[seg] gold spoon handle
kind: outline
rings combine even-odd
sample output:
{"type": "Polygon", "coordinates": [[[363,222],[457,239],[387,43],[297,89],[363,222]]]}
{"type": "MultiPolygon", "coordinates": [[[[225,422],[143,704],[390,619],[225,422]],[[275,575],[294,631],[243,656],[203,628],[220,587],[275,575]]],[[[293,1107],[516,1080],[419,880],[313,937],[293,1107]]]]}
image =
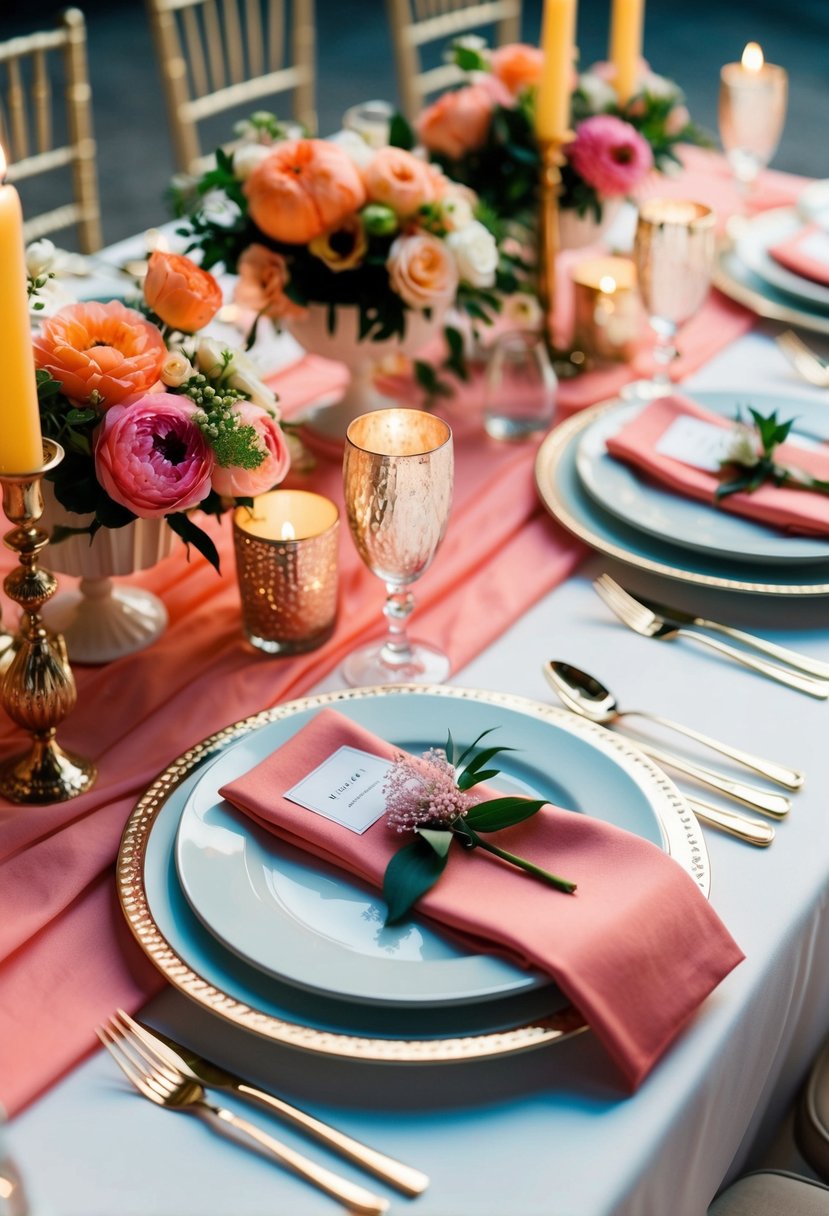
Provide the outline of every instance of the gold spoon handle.
{"type": "Polygon", "coordinates": [[[699,766],[676,754],[642,742],[637,738],[636,745],[647,755],[661,764],[666,765],[708,787],[716,790],[755,810],[779,818],[785,817],[791,809],[791,801],[786,796],[770,792],[732,779],[724,774],[699,766]]]}
{"type": "Polygon", "coordinates": [[[746,842],[759,847],[768,847],[774,839],[776,829],[770,824],[751,819],[737,812],[732,812],[702,800],[687,798],[689,806],[700,821],[720,829],[746,842]]]}

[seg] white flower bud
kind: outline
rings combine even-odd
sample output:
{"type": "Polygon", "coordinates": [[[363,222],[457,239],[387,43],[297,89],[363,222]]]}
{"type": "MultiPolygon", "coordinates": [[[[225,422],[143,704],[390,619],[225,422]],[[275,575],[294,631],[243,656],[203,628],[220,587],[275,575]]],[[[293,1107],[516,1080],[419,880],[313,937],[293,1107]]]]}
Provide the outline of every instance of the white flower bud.
{"type": "Polygon", "coordinates": [[[448,231],[453,232],[463,229],[473,222],[474,218],[473,205],[464,192],[451,190],[442,199],[440,203],[440,215],[448,231]]]}
{"type": "Polygon", "coordinates": [[[28,245],[25,254],[27,272],[30,277],[35,279],[47,273],[52,267],[55,259],[56,249],[54,244],[51,240],[44,238],[28,245]]]}
{"type": "Polygon", "coordinates": [[[511,327],[523,330],[534,331],[540,329],[543,318],[541,306],[537,297],[529,293],[515,293],[505,298],[501,314],[511,327]]]}
{"type": "Polygon", "coordinates": [[[341,148],[358,168],[364,168],[373,160],[376,150],[364,139],[362,135],[352,130],[342,130],[329,137],[327,141],[336,145],[341,148]]]}
{"type": "Polygon", "coordinates": [[[174,349],[169,352],[162,368],[160,378],[166,386],[174,388],[179,387],[192,377],[195,373],[193,366],[182,350],[174,349]]]}
{"type": "Polygon", "coordinates": [[[612,85],[598,75],[590,72],[585,72],[579,77],[578,84],[579,89],[585,96],[591,113],[600,113],[617,102],[617,95],[612,85]]]}
{"type": "Polygon", "coordinates": [[[233,171],[236,178],[241,181],[247,181],[257,166],[272,153],[273,148],[262,144],[253,143],[245,145],[233,153],[233,171]]]}
{"type": "Polygon", "coordinates": [[[734,432],[723,462],[737,464],[749,468],[756,466],[760,459],[757,448],[757,439],[754,429],[746,424],[738,424],[734,432]]]}
{"type": "Polygon", "coordinates": [[[448,234],[446,241],[455,258],[460,279],[473,287],[482,288],[490,287],[494,284],[499,255],[496,241],[492,234],[481,222],[473,221],[460,230],[448,234]]]}

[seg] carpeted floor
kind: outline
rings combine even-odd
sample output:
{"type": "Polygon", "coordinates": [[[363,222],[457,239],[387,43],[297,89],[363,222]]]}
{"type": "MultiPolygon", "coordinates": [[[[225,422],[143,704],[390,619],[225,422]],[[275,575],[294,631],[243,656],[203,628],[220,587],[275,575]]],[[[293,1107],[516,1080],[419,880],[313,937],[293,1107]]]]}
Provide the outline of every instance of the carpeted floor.
{"type": "MultiPolygon", "coordinates": [[[[791,78],[789,115],[776,166],[815,176],[829,176],[829,145],[823,128],[829,108],[829,1],[799,0],[785,6],[777,0],[697,0],[691,7],[672,0],[647,0],[645,52],[655,69],[679,80],[685,89],[695,119],[716,133],[718,74],[721,63],[738,58],[747,40],[761,41],[768,59],[788,67],[791,78]]],[[[164,192],[174,169],[159,81],[143,0],[79,0],[88,20],[90,68],[102,195],[104,239],[108,243],[169,218],[164,192]]],[[[318,106],[321,131],[336,130],[343,111],[352,103],[372,97],[396,98],[394,67],[383,0],[317,0],[318,56],[318,106]]],[[[0,39],[54,24],[58,10],[49,0],[0,0],[0,39]]],[[[580,0],[578,30],[582,64],[605,56],[610,0],[580,0]]],[[[524,0],[524,38],[537,42],[542,0],[524,0]]]]}

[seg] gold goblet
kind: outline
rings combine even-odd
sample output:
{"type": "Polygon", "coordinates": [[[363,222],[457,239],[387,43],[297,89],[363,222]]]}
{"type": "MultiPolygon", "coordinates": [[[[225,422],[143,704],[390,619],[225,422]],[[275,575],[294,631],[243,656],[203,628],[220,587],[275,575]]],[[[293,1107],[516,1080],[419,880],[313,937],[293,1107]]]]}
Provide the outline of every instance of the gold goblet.
{"type": "Polygon", "coordinates": [[[667,395],[672,389],[668,369],[677,352],[675,341],[678,328],[696,313],[708,294],[716,250],[715,214],[708,206],[689,200],[658,198],[643,202],[639,212],[634,247],[634,253],[640,294],[657,339],[653,353],[658,369],[651,380],[636,382],[625,395],[645,399],[667,395]]]}
{"type": "Polygon", "coordinates": [[[347,518],[358,553],[367,567],[385,583],[387,595],[384,611],[388,628],[385,639],[360,648],[346,658],[342,672],[350,685],[403,682],[440,682],[449,674],[449,659],[440,650],[410,641],[406,627],[415,602],[408,588],[427,569],[444,535],[451,507],[453,484],[453,450],[451,429],[444,421],[424,412],[408,409],[388,409],[366,413],[348,426],[344,459],[344,493],[347,518]]]}

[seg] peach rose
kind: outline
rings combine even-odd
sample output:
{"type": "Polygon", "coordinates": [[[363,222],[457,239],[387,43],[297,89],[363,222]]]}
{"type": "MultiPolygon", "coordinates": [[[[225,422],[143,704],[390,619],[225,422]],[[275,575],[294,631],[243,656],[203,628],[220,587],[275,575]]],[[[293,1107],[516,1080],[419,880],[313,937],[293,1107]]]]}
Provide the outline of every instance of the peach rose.
{"type": "Polygon", "coordinates": [[[454,297],[458,286],[459,276],[455,260],[445,243],[427,232],[398,238],[392,244],[386,264],[393,290],[411,307],[422,310],[438,304],[446,303],[454,297]]]}
{"type": "Polygon", "coordinates": [[[193,333],[202,328],[212,320],[222,303],[222,292],[214,277],[183,255],[156,250],[151,254],[144,283],[144,297],[148,306],[167,326],[185,333],[193,333]]]}
{"type": "Polygon", "coordinates": [[[33,339],[35,366],[45,369],[61,384],[63,392],[74,404],[93,404],[98,408],[107,409],[130,396],[147,392],[159,378],[167,356],[167,349],[158,329],[135,310],[127,308],[119,300],[108,303],[78,303],[66,307],[52,317],[42,321],[40,331],[33,339]]]}
{"type": "Polygon", "coordinates": [[[237,270],[239,277],[235,290],[234,298],[239,305],[274,319],[303,316],[306,310],[286,296],[285,290],[290,278],[285,258],[262,244],[254,243],[246,248],[238,259],[237,270]]]}
{"type": "Polygon", "coordinates": [[[277,145],[272,153],[254,169],[244,188],[251,218],[265,234],[275,240],[293,244],[306,244],[328,229],[336,227],[350,214],[360,209],[366,201],[365,189],[357,168],[343,149],[324,140],[292,140],[277,145]]]}
{"type": "Polygon", "coordinates": [[[491,54],[491,69],[496,78],[502,82],[514,97],[525,89],[538,84],[543,68],[544,57],[540,49],[526,44],[516,43],[497,48],[491,54]]]}
{"type": "Polygon", "coordinates": [[[495,102],[490,89],[482,83],[476,83],[443,95],[423,111],[416,123],[416,132],[421,143],[430,151],[455,159],[481,147],[488,137],[495,102]]]}
{"type": "Polygon", "coordinates": [[[428,164],[402,149],[389,146],[379,150],[362,173],[369,200],[387,205],[401,218],[407,218],[415,214],[422,206],[435,200],[435,184],[428,164]]]}

